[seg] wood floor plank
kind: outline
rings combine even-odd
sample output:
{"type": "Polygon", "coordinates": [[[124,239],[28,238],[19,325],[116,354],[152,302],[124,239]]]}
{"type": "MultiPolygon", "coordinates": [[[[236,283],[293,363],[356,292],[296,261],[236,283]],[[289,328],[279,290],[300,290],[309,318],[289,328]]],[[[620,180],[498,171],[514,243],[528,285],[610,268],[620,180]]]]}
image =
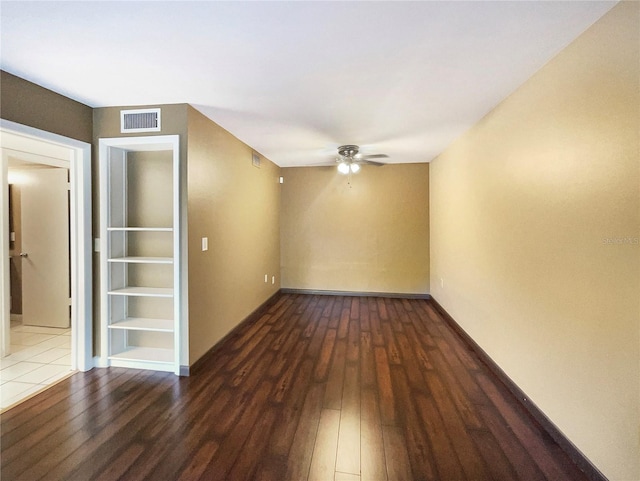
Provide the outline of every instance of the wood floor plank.
{"type": "Polygon", "coordinates": [[[414,477],[411,471],[409,457],[407,452],[405,440],[400,428],[392,426],[383,426],[383,436],[388,479],[395,481],[413,481],[414,477]]]}
{"type": "Polygon", "coordinates": [[[347,336],[350,317],[350,301],[345,300],[339,322],[337,334],[338,334],[338,339],[345,339],[347,336]]]}
{"type": "Polygon", "coordinates": [[[432,451],[428,438],[423,427],[423,424],[418,415],[414,403],[414,396],[411,390],[404,370],[397,366],[392,366],[392,380],[394,388],[394,393],[397,401],[400,424],[402,427],[414,479],[416,480],[434,480],[438,478],[432,451]]]}
{"type": "Polygon", "coordinates": [[[384,301],[388,314],[390,324],[394,332],[403,332],[403,328],[401,320],[401,316],[398,312],[396,308],[396,299],[385,298],[384,301]]]}
{"type": "Polygon", "coordinates": [[[470,434],[475,441],[486,462],[488,469],[491,475],[485,479],[501,480],[519,480],[518,476],[500,448],[492,434],[487,431],[481,430],[472,430],[470,434]]]}
{"type": "Polygon", "coordinates": [[[227,372],[235,369],[246,360],[251,353],[261,342],[267,334],[269,334],[272,328],[268,325],[264,325],[251,337],[243,345],[242,349],[231,359],[227,365],[227,372]]]}
{"type": "Polygon", "coordinates": [[[65,441],[84,426],[91,408],[106,399],[112,398],[114,392],[137,376],[144,376],[139,372],[134,371],[117,378],[110,384],[92,393],[87,404],[75,406],[59,415],[37,428],[30,422],[26,422],[24,432],[20,429],[6,436],[2,435],[2,474],[8,478],[15,476],[34,463],[33,459],[38,460],[59,444],[65,441]],[[35,454],[34,458],[28,458],[24,456],[25,452],[35,454]]]}
{"type": "Polygon", "coordinates": [[[413,351],[413,353],[422,371],[430,371],[434,369],[433,365],[430,360],[427,351],[413,325],[407,325],[405,329],[406,336],[409,341],[413,351]]]}
{"type": "Polygon", "coordinates": [[[350,318],[353,319],[359,320],[360,318],[360,298],[356,297],[353,297],[351,301],[351,305],[350,318]]]}
{"type": "Polygon", "coordinates": [[[321,316],[322,312],[322,308],[315,307],[313,312],[308,321],[302,324],[304,328],[302,335],[305,338],[311,338],[317,326],[321,316]]]}
{"type": "Polygon", "coordinates": [[[324,305],[322,313],[322,317],[329,318],[331,315],[336,298],[335,296],[324,296],[326,300],[326,301],[324,305]]]}
{"type": "Polygon", "coordinates": [[[253,477],[253,481],[281,481],[286,479],[286,470],[287,468],[286,457],[282,456],[274,456],[268,455],[262,459],[253,477]]]}
{"type": "MultiPolygon", "coordinates": [[[[230,385],[233,387],[237,387],[246,383],[247,380],[256,369],[260,369],[263,362],[264,354],[273,338],[274,337],[270,334],[264,337],[264,341],[257,346],[251,356],[248,358],[234,370],[233,375],[230,380],[230,385]]],[[[266,354],[270,359],[274,357],[273,353],[266,354]]]]}
{"type": "Polygon", "coordinates": [[[361,357],[360,361],[361,383],[363,387],[369,388],[374,387],[376,381],[376,377],[373,350],[373,345],[370,332],[364,331],[360,333],[360,349],[361,357]]]}
{"type": "Polygon", "coordinates": [[[297,339],[301,330],[298,326],[296,329],[297,322],[291,322],[285,324],[282,329],[278,332],[274,332],[275,337],[269,346],[269,349],[276,351],[280,351],[283,345],[287,344],[290,338],[292,330],[297,329],[298,335],[294,336],[294,339],[297,339]]]}
{"type": "MultiPolygon", "coordinates": [[[[417,337],[415,338],[421,343],[425,350],[436,347],[435,341],[433,339],[429,331],[425,327],[423,323],[418,314],[418,309],[414,309],[414,311],[408,313],[409,318],[414,329],[417,337]]],[[[407,326],[405,326],[405,331],[407,330],[407,326]]]]}
{"type": "Polygon", "coordinates": [[[389,363],[397,365],[402,365],[402,360],[398,346],[396,342],[395,335],[389,322],[383,322],[382,327],[389,363]]]}
{"type": "Polygon", "coordinates": [[[263,416],[267,407],[267,400],[273,387],[270,381],[264,380],[251,398],[234,427],[225,437],[224,442],[220,442],[220,447],[204,470],[200,479],[229,479],[229,472],[240,455],[246,440],[252,432],[253,427],[257,425],[258,419],[263,416]]]}
{"type": "Polygon", "coordinates": [[[464,422],[455,405],[452,401],[447,389],[439,377],[435,372],[427,372],[425,375],[431,391],[436,406],[443,420],[446,432],[450,433],[449,438],[460,460],[462,468],[468,479],[472,480],[477,479],[490,479],[489,471],[470,434],[471,431],[466,429],[464,422]]]}
{"type": "Polygon", "coordinates": [[[382,331],[381,323],[378,312],[375,309],[371,310],[371,306],[376,306],[375,302],[370,305],[370,325],[372,336],[372,341],[374,346],[385,346],[385,340],[384,335],[382,331]]]}
{"type": "Polygon", "coordinates": [[[461,404],[486,404],[488,401],[487,397],[478,384],[476,378],[460,364],[455,361],[451,362],[445,357],[440,349],[429,351],[429,357],[435,368],[439,372],[444,374],[443,379],[447,380],[448,385],[459,398],[454,396],[454,401],[462,400],[461,404]]]}
{"type": "Polygon", "coordinates": [[[360,455],[361,451],[360,444],[361,416],[360,384],[359,375],[359,366],[356,364],[347,363],[345,370],[342,403],[340,414],[339,434],[335,470],[343,473],[360,474],[360,455]]]}
{"type": "Polygon", "coordinates": [[[257,417],[257,420],[251,428],[249,436],[247,440],[244,444],[235,463],[227,476],[228,479],[248,480],[252,478],[260,459],[267,448],[267,444],[276,419],[276,411],[273,407],[269,406],[257,417]]]}
{"type": "Polygon", "coordinates": [[[297,480],[295,479],[306,480],[308,477],[312,455],[315,444],[320,415],[322,409],[323,385],[319,384],[314,384],[308,391],[292,444],[287,460],[287,470],[286,479],[297,480]]]}
{"type": "Polygon", "coordinates": [[[133,465],[144,451],[145,447],[142,445],[134,443],[128,446],[117,459],[110,463],[106,469],[100,472],[98,476],[93,478],[97,481],[110,481],[116,479],[122,479],[127,470],[133,465]]]}
{"type": "Polygon", "coordinates": [[[418,392],[415,397],[417,409],[426,431],[429,438],[440,479],[451,479],[462,480],[466,479],[462,469],[461,464],[452,444],[447,432],[443,421],[432,399],[418,392]]]}
{"type": "Polygon", "coordinates": [[[213,457],[216,453],[219,447],[219,443],[214,440],[206,440],[196,452],[194,456],[182,470],[178,479],[178,481],[190,481],[200,479],[206,467],[211,461],[213,457]]]}
{"type": "Polygon", "coordinates": [[[0,415],[0,476],[5,479],[85,481],[91,479],[133,481],[187,479],[238,481],[254,480],[273,481],[318,479],[352,481],[440,480],[507,481],[583,481],[587,479],[546,432],[528,416],[519,403],[469,349],[428,300],[284,294],[242,324],[205,359],[191,377],[179,378],[172,374],[114,368],[78,373],[0,415]]]}
{"type": "Polygon", "coordinates": [[[337,336],[337,329],[327,329],[322,345],[318,362],[316,363],[316,367],[314,372],[315,380],[320,382],[325,380],[328,372],[337,336]]]}
{"type": "MultiPolygon", "coordinates": [[[[270,445],[270,455],[286,457],[290,450],[303,410],[303,406],[310,386],[311,372],[306,370],[307,364],[303,364],[297,374],[293,389],[280,410],[280,417],[276,424],[270,445]]],[[[321,395],[323,395],[324,385],[320,385],[321,395]]]]}
{"type": "Polygon", "coordinates": [[[494,436],[508,460],[509,459],[517,474],[518,479],[529,481],[542,481],[546,479],[532,458],[516,437],[513,432],[500,418],[499,414],[492,407],[486,406],[480,406],[479,409],[483,422],[494,436]]]}
{"type": "MultiPolygon", "coordinates": [[[[293,379],[299,365],[302,361],[309,343],[306,339],[297,344],[292,353],[290,361],[282,375],[276,380],[272,399],[277,403],[281,403],[286,398],[288,393],[292,388],[293,379]]],[[[312,361],[308,359],[306,361],[311,367],[312,361]]],[[[256,377],[260,378],[261,377],[258,373],[256,377]]]]}
{"type": "Polygon", "coordinates": [[[346,340],[341,340],[336,342],[332,365],[326,385],[323,407],[330,409],[341,409],[343,388],[345,362],[346,362],[346,340]]]}
{"type": "Polygon", "coordinates": [[[329,329],[338,329],[341,313],[343,308],[344,298],[343,296],[336,296],[329,318],[329,329]]]}
{"type": "Polygon", "coordinates": [[[281,374],[281,373],[285,368],[289,359],[289,354],[300,339],[302,331],[298,326],[290,330],[286,340],[280,347],[277,352],[277,355],[269,369],[269,375],[275,377],[281,374]]]}
{"type": "Polygon", "coordinates": [[[402,359],[402,364],[403,368],[406,373],[409,383],[413,389],[420,391],[428,392],[427,386],[424,381],[423,374],[418,363],[418,359],[406,335],[402,332],[395,334],[402,359]]]}
{"type": "Polygon", "coordinates": [[[388,321],[389,317],[384,298],[377,297],[376,299],[375,297],[377,309],[380,321],[388,321]]]}
{"type": "Polygon", "coordinates": [[[369,303],[368,299],[363,297],[364,298],[360,298],[360,310],[359,323],[361,331],[370,331],[370,318],[369,303]]]}
{"type": "Polygon", "coordinates": [[[231,350],[236,350],[242,348],[244,344],[251,340],[268,322],[272,316],[269,314],[263,314],[257,321],[251,325],[247,327],[246,332],[242,336],[238,336],[231,344],[231,350]]]}
{"type": "Polygon", "coordinates": [[[153,400],[165,387],[162,383],[158,383],[145,390],[138,390],[129,392],[95,420],[93,433],[86,430],[78,430],[63,443],[59,443],[52,449],[47,452],[42,452],[37,462],[29,465],[20,475],[15,477],[16,480],[27,480],[40,479],[45,476],[54,473],[58,479],[67,479],[72,471],[84,460],[91,459],[94,454],[117,436],[126,440],[145,424],[143,418],[138,417],[147,407],[143,399],[153,400]],[[134,419],[138,421],[137,425],[131,424],[134,419]],[[127,431],[122,430],[126,425],[127,431]]]}
{"type": "Polygon", "coordinates": [[[349,325],[347,345],[347,362],[357,362],[359,359],[360,331],[359,322],[355,321],[350,321],[349,325]]]}
{"type": "Polygon", "coordinates": [[[387,481],[387,476],[382,428],[376,391],[370,389],[365,389],[361,391],[361,435],[360,443],[361,449],[361,476],[363,480],[374,481],[387,481]]]}
{"type": "Polygon", "coordinates": [[[32,417],[22,416],[17,419],[6,419],[8,430],[4,431],[5,419],[3,412],[2,419],[2,440],[3,446],[11,446],[2,452],[3,463],[7,463],[27,450],[31,449],[37,443],[48,437],[77,416],[83,413],[91,406],[137,374],[130,371],[126,373],[119,371],[105,379],[101,377],[81,391],[69,398],[70,402],[64,400],[57,403],[50,408],[43,411],[35,410],[32,417]]]}
{"type": "Polygon", "coordinates": [[[530,422],[522,412],[509,401],[510,396],[503,387],[491,381],[487,375],[479,374],[478,379],[482,389],[486,392],[501,415],[506,421],[522,444],[523,444],[545,476],[550,479],[561,479],[570,478],[577,475],[575,471],[575,466],[568,464],[562,456],[550,456],[550,451],[558,450],[558,446],[549,440],[549,443],[545,442],[545,437],[538,426],[530,422]]]}
{"type": "Polygon", "coordinates": [[[331,409],[323,409],[320,416],[318,429],[312,456],[309,474],[307,479],[310,481],[326,481],[334,478],[336,466],[336,456],[338,441],[338,437],[340,422],[340,411],[331,409]]]}
{"type": "Polygon", "coordinates": [[[306,355],[315,360],[318,356],[325,338],[326,333],[328,326],[328,318],[323,317],[319,319],[317,327],[310,342],[307,350],[306,355]]]}
{"type": "Polygon", "coordinates": [[[390,425],[395,424],[395,403],[388,359],[387,352],[384,348],[374,347],[374,353],[376,368],[377,389],[379,394],[380,406],[381,420],[383,424],[390,425]]]}

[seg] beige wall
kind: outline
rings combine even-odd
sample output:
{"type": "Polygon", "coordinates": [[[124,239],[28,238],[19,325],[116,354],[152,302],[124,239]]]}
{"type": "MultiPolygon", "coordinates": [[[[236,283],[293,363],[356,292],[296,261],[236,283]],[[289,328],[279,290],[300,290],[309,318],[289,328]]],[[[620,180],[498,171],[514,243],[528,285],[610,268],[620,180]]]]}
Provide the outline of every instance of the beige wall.
{"type": "Polygon", "coordinates": [[[87,106],[4,71],[0,71],[0,118],[90,143],[92,139],[92,109],[87,106]]]}
{"type": "Polygon", "coordinates": [[[431,293],[462,326],[592,462],[612,480],[640,480],[640,200],[639,117],[640,3],[623,2],[614,8],[431,164],[431,293]]]}
{"type": "MultiPolygon", "coordinates": [[[[146,135],[161,135],[176,134],[180,135],[182,175],[182,210],[184,242],[188,252],[188,260],[183,267],[183,282],[188,285],[188,320],[183,329],[183,346],[182,365],[191,365],[256,308],[279,289],[279,206],[280,186],[278,182],[279,168],[263,157],[260,169],[252,166],[252,149],[186,104],[162,105],[162,131],[146,135]],[[209,251],[201,251],[201,237],[209,237],[209,251]],[[264,274],[269,275],[269,283],[264,282],[264,274]],[[275,276],[275,284],[271,284],[271,276],[275,276]]],[[[98,139],[102,137],[136,136],[141,134],[120,134],[120,110],[133,107],[109,107],[94,110],[94,172],[98,172],[97,151],[98,139]]],[[[95,351],[99,351],[99,256],[95,255],[95,351]]],[[[98,237],[99,217],[98,181],[96,177],[94,185],[94,235],[98,237]]],[[[158,106],[135,106],[141,108],[158,106]]]]}
{"type": "Polygon", "coordinates": [[[282,285],[287,288],[348,291],[424,294],[429,292],[429,214],[428,200],[429,164],[393,164],[382,167],[364,166],[359,173],[352,176],[351,183],[333,167],[285,168],[281,207],[282,285]]]}
{"type": "Polygon", "coordinates": [[[252,165],[252,149],[189,106],[188,125],[188,164],[189,310],[189,361],[191,365],[248,315],[280,288],[279,206],[280,202],[279,168],[263,157],[260,169],[252,165]],[[208,237],[209,250],[204,253],[201,249],[201,237],[208,237]],[[269,279],[268,283],[263,282],[266,273],[269,279]],[[271,284],[271,276],[275,276],[275,284],[271,284]]]}

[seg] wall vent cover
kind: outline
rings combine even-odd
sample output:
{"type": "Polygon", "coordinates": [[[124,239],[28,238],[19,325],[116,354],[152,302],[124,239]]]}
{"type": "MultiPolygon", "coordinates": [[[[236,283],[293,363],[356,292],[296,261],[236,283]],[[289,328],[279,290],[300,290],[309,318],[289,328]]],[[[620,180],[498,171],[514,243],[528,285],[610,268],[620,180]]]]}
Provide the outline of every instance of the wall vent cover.
{"type": "Polygon", "coordinates": [[[121,133],[159,132],[161,129],[161,108],[157,108],[153,109],[121,110],[121,133]]]}

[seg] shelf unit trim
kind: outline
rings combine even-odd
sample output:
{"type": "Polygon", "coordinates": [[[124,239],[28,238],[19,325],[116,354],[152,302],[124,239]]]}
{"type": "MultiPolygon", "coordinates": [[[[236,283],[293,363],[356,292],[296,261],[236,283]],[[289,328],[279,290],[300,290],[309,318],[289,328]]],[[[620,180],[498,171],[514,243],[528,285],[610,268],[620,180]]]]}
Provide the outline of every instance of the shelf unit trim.
{"type": "Polygon", "coordinates": [[[134,361],[141,361],[151,363],[173,364],[174,353],[172,349],[145,347],[130,347],[123,351],[109,355],[109,359],[113,360],[134,361]]]}
{"type": "Polygon", "coordinates": [[[171,227],[108,227],[106,231],[111,232],[123,231],[127,232],[173,232],[174,229],[171,227]]]}
{"type": "Polygon", "coordinates": [[[128,256],[124,257],[118,257],[110,258],[106,261],[117,263],[134,263],[157,264],[173,264],[174,261],[172,257],[154,257],[132,256],[128,256]]]}
{"type": "Polygon", "coordinates": [[[160,332],[174,332],[174,319],[168,319],[138,318],[131,317],[112,322],[108,327],[111,329],[117,329],[160,332]]]}
{"type": "Polygon", "coordinates": [[[128,286],[123,288],[113,289],[108,291],[109,295],[138,296],[141,297],[153,297],[172,298],[174,294],[173,288],[142,287],[138,286],[128,286]]]}

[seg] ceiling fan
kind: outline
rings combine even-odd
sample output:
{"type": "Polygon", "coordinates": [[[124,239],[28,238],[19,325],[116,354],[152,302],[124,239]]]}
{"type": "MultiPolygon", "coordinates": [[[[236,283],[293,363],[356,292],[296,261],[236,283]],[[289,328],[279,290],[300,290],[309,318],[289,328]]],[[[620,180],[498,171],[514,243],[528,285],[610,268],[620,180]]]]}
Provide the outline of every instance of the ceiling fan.
{"type": "Polygon", "coordinates": [[[344,145],[339,147],[338,148],[338,157],[335,159],[338,164],[338,171],[342,174],[356,173],[360,170],[360,165],[365,164],[367,165],[382,166],[386,164],[372,160],[373,159],[377,159],[388,158],[388,155],[384,154],[363,155],[359,153],[359,146],[355,145],[344,145]]]}

